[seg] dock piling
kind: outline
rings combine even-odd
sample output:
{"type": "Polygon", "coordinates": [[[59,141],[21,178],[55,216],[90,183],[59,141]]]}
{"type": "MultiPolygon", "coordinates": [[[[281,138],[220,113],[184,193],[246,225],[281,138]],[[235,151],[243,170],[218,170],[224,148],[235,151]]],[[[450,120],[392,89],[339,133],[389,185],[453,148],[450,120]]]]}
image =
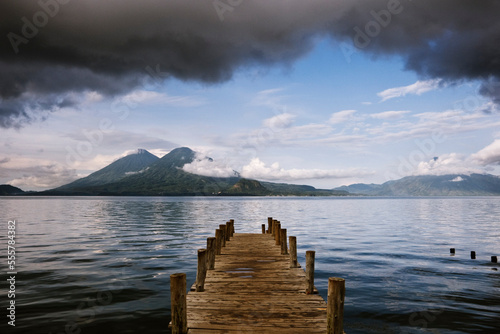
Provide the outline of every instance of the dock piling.
{"type": "Polygon", "coordinates": [[[314,279],[315,255],[315,251],[306,251],[306,278],[307,282],[306,293],[309,294],[313,294],[314,292],[314,279]]]}
{"type": "Polygon", "coordinates": [[[216,229],[215,235],[216,237],[216,255],[221,255],[222,241],[222,230],[220,229],[216,229]]]}
{"type": "Polygon", "coordinates": [[[205,249],[199,249],[198,252],[198,264],[196,282],[196,292],[203,292],[207,269],[207,250],[205,249]]]}
{"type": "Polygon", "coordinates": [[[287,230],[285,229],[281,229],[280,232],[281,253],[282,255],[286,255],[288,254],[287,239],[287,230]]]}
{"type": "Polygon", "coordinates": [[[279,246],[280,245],[281,245],[280,239],[281,235],[281,226],[280,222],[277,222],[275,225],[275,244],[279,246]]]}
{"type": "Polygon", "coordinates": [[[295,236],[291,236],[289,237],[290,251],[290,268],[296,268],[298,267],[297,254],[297,243],[296,238],[295,236]]]}
{"type": "Polygon", "coordinates": [[[208,270],[214,270],[215,268],[215,263],[216,243],[216,238],[214,237],[211,237],[207,238],[207,264],[208,270]]]}
{"type": "Polygon", "coordinates": [[[226,230],[225,239],[226,241],[230,241],[231,233],[232,229],[231,226],[231,222],[229,221],[227,222],[226,223],[226,230]]]}
{"type": "Polygon", "coordinates": [[[171,275],[170,276],[171,306],[171,318],[172,334],[183,334],[187,333],[187,313],[186,290],[186,273],[176,273],[171,275]]]}
{"type": "Polygon", "coordinates": [[[327,334],[343,334],[343,315],[344,309],[345,287],[345,280],[341,278],[334,277],[330,277],[328,283],[327,306],[327,334]]]}
{"type": "Polygon", "coordinates": [[[226,226],[225,224],[221,224],[220,226],[219,224],[219,228],[222,232],[221,239],[222,243],[221,241],[221,247],[225,247],[226,245],[226,226]]]}

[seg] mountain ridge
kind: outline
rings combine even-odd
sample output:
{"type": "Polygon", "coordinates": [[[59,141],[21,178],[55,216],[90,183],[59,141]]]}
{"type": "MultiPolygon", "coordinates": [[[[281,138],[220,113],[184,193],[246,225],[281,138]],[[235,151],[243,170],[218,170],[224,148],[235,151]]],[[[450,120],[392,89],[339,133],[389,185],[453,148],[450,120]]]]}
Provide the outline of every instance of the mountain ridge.
{"type": "MultiPolygon", "coordinates": [[[[316,189],[310,186],[265,183],[260,181],[243,178],[237,173],[231,177],[212,177],[195,174],[182,170],[184,165],[192,162],[196,159],[197,153],[186,147],[181,147],[173,150],[164,156],[141,166],[141,169],[131,173],[121,168],[118,174],[116,166],[122,166],[124,157],[85,178],[80,179],[63,186],[39,193],[43,195],[88,195],[147,196],[265,196],[280,195],[285,196],[292,195],[305,196],[303,195],[319,196],[348,195],[343,191],[316,189]],[[99,177],[103,174],[107,177],[99,177]]],[[[207,157],[208,161],[213,161],[212,159],[207,157]]]]}
{"type": "Polygon", "coordinates": [[[92,173],[86,177],[79,179],[67,184],[54,189],[63,191],[68,189],[96,186],[117,181],[122,178],[135,173],[140,173],[146,169],[149,165],[161,159],[144,149],[138,149],[135,153],[130,154],[115,161],[103,168],[97,171],[92,173]]]}
{"type": "Polygon", "coordinates": [[[500,177],[490,174],[471,173],[471,174],[422,175],[412,176],[407,176],[397,180],[388,181],[382,184],[356,184],[334,188],[334,190],[343,190],[353,194],[373,196],[500,196],[500,177]]]}
{"type": "MultiPolygon", "coordinates": [[[[320,189],[307,185],[266,182],[244,178],[237,171],[232,177],[212,177],[187,172],[183,167],[199,158],[197,153],[187,147],[179,147],[160,158],[143,149],[139,149],[134,153],[121,158],[88,176],[50,190],[39,192],[24,192],[20,189],[7,185],[2,185],[4,191],[1,195],[56,195],[67,196],[78,195],[93,196],[97,195],[108,196],[269,196],[442,196],[500,196],[500,177],[489,174],[460,174],[407,176],[397,180],[388,181],[382,184],[353,184],[332,189],[320,189]]],[[[205,157],[208,161],[213,162],[211,158],[205,157]]]]}

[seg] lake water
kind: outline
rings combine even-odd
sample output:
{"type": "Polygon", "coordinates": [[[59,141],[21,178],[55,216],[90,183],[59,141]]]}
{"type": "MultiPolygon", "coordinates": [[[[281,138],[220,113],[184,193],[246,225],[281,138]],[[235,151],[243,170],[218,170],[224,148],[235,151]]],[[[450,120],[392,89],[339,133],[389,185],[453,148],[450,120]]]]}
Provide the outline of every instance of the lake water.
{"type": "Polygon", "coordinates": [[[348,334],[363,333],[500,333],[500,265],[491,263],[491,255],[500,255],[500,197],[452,198],[222,198],[150,197],[30,198],[0,198],[0,209],[3,231],[0,235],[3,283],[0,298],[2,311],[1,333],[168,333],[167,326],[170,320],[169,274],[185,271],[189,286],[195,281],[197,248],[205,248],[207,237],[213,236],[216,228],[230,219],[235,219],[235,231],[260,233],[262,224],[271,216],[281,221],[288,234],[297,236],[299,262],[304,266],[305,250],[316,250],[316,269],[315,284],[322,296],[326,298],[328,276],[334,276],[346,278],[345,330],[348,334]],[[16,330],[7,325],[6,308],[8,304],[6,278],[7,223],[10,219],[16,221],[16,330]],[[470,260],[470,251],[477,251],[477,260],[470,260]],[[451,247],[456,248],[456,255],[450,256],[451,247]]]}

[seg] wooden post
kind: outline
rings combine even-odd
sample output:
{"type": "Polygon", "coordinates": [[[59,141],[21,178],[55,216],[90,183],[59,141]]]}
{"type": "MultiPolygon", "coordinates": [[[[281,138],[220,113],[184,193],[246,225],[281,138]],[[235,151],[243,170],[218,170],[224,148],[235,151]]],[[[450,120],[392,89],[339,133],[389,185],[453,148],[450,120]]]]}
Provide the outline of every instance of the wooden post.
{"type": "Polygon", "coordinates": [[[176,273],[171,275],[170,276],[171,307],[171,316],[172,334],[182,334],[187,333],[187,314],[186,291],[186,273],[176,273]]]}
{"type": "Polygon", "coordinates": [[[475,251],[471,251],[471,259],[476,259],[476,252],[475,251]]]}
{"type": "Polygon", "coordinates": [[[272,217],[268,217],[267,220],[268,218],[268,233],[272,233],[271,224],[272,226],[272,217]]]}
{"type": "Polygon", "coordinates": [[[296,268],[298,267],[297,254],[297,247],[296,238],[295,236],[291,236],[289,237],[290,251],[290,268],[296,268]]]}
{"type": "Polygon", "coordinates": [[[231,224],[228,220],[228,222],[226,222],[226,236],[225,240],[228,241],[230,241],[231,233],[231,224]]]}
{"type": "Polygon", "coordinates": [[[288,254],[287,239],[287,230],[285,229],[281,229],[280,237],[281,249],[281,253],[282,255],[286,255],[288,254]]]}
{"type": "Polygon", "coordinates": [[[234,221],[235,223],[234,219],[230,219],[231,227],[231,229],[230,236],[233,237],[235,232],[234,225],[234,221]]]}
{"type": "Polygon", "coordinates": [[[453,254],[454,256],[455,252],[455,248],[450,248],[450,254],[453,254]]]}
{"type": "Polygon", "coordinates": [[[343,313],[344,309],[345,289],[345,280],[341,278],[330,277],[328,283],[327,311],[327,334],[343,334],[343,313]]]}
{"type": "Polygon", "coordinates": [[[266,231],[265,226],[267,225],[263,224],[262,225],[262,234],[266,234],[266,231]]]}
{"type": "Polygon", "coordinates": [[[221,255],[222,241],[222,231],[221,229],[217,229],[215,234],[216,238],[216,255],[221,255]]]}
{"type": "Polygon", "coordinates": [[[222,232],[222,239],[221,237],[222,244],[221,242],[222,247],[225,247],[226,243],[226,225],[224,224],[220,225],[219,224],[219,228],[222,232]]]}
{"type": "Polygon", "coordinates": [[[281,225],[279,222],[275,224],[275,244],[277,245],[281,245],[280,240],[281,234],[280,229],[281,231],[281,225]]]}
{"type": "Polygon", "coordinates": [[[491,262],[494,263],[498,263],[498,261],[497,256],[491,256],[491,262]]]}
{"type": "Polygon", "coordinates": [[[306,278],[307,282],[306,293],[309,294],[313,294],[314,292],[314,275],[315,255],[315,251],[306,251],[306,278]]]}
{"type": "Polygon", "coordinates": [[[273,236],[275,236],[276,232],[276,226],[278,222],[276,219],[273,219],[272,232],[273,236]]]}
{"type": "Polygon", "coordinates": [[[214,237],[211,237],[207,238],[207,262],[208,270],[214,270],[215,266],[215,262],[216,242],[216,238],[214,237]]]}
{"type": "Polygon", "coordinates": [[[203,292],[207,269],[207,250],[205,249],[199,249],[198,252],[198,264],[196,282],[196,292],[203,292]]]}

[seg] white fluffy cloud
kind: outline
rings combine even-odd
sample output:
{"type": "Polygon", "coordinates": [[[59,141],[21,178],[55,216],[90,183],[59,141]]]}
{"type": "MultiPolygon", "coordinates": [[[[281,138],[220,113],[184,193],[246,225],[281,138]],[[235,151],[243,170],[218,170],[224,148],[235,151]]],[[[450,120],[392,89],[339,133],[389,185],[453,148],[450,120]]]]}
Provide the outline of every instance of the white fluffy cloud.
{"type": "Polygon", "coordinates": [[[77,175],[76,171],[61,164],[41,159],[24,158],[14,157],[7,160],[1,165],[0,172],[5,171],[15,176],[6,183],[20,188],[24,190],[39,190],[57,187],[75,180],[82,175],[77,175]]]}
{"type": "Polygon", "coordinates": [[[469,175],[472,173],[484,173],[485,171],[477,166],[473,164],[470,158],[464,155],[455,153],[450,153],[432,159],[428,161],[423,161],[419,163],[414,174],[415,175],[435,175],[458,174],[462,174],[469,175]]]}
{"type": "Polygon", "coordinates": [[[409,113],[411,112],[407,110],[404,110],[400,111],[387,111],[374,114],[371,114],[370,117],[377,119],[387,120],[391,120],[398,119],[404,117],[404,115],[409,113]]]}
{"type": "Polygon", "coordinates": [[[345,122],[351,120],[354,116],[354,114],[358,111],[354,110],[341,110],[343,111],[336,112],[332,114],[329,120],[330,125],[331,124],[336,124],[345,122]]]}
{"type": "Polygon", "coordinates": [[[200,175],[214,177],[232,177],[238,175],[233,168],[223,161],[217,162],[202,155],[198,155],[196,159],[192,163],[183,165],[183,170],[190,173],[200,175]]]}
{"type": "Polygon", "coordinates": [[[295,116],[289,113],[283,113],[267,119],[263,120],[263,125],[271,129],[282,129],[287,128],[291,126],[295,117],[295,116]]]}
{"type": "Polygon", "coordinates": [[[438,88],[441,83],[441,79],[431,79],[433,80],[420,81],[420,80],[411,85],[398,87],[387,89],[383,91],[378,93],[377,95],[382,98],[381,102],[394,98],[404,96],[408,94],[420,95],[424,93],[438,88]]]}
{"type": "Polygon", "coordinates": [[[171,96],[166,94],[153,91],[141,90],[135,90],[120,98],[120,101],[131,108],[135,108],[139,104],[156,104],[169,105],[179,107],[191,107],[200,106],[206,103],[198,97],[190,96],[171,96]]]}
{"type": "Polygon", "coordinates": [[[287,169],[281,168],[277,162],[268,166],[258,158],[253,158],[250,163],[242,168],[241,173],[242,177],[261,180],[276,181],[276,180],[289,181],[312,179],[324,179],[345,178],[370,175],[373,173],[362,170],[356,169],[343,170],[339,169],[333,169],[329,170],[323,169],[287,169]]]}
{"type": "Polygon", "coordinates": [[[496,139],[493,143],[484,148],[475,154],[472,155],[472,159],[478,162],[479,164],[484,166],[489,165],[500,165],[500,139],[496,139]]]}

